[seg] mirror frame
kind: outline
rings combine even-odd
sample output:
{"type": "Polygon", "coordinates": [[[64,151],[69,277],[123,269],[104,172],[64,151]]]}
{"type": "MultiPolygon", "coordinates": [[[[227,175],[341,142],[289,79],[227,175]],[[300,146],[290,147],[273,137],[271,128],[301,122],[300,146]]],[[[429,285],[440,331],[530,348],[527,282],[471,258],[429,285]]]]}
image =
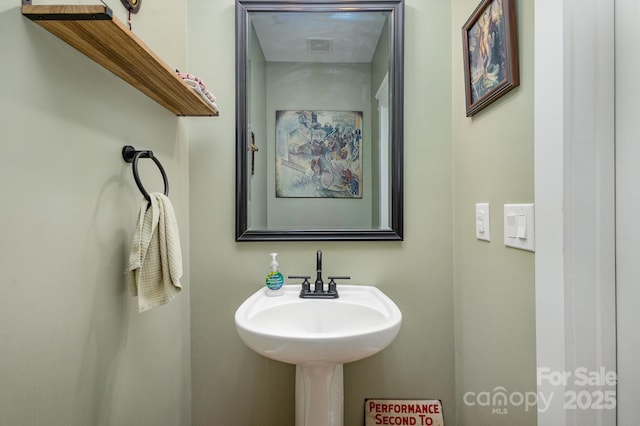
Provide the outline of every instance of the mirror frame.
{"type": "Polygon", "coordinates": [[[236,0],[236,228],[235,233],[236,241],[403,241],[403,146],[404,42],[404,0],[236,0]],[[390,102],[391,107],[390,122],[390,196],[391,211],[389,229],[292,229],[254,230],[248,229],[248,159],[249,136],[248,131],[248,111],[247,74],[248,66],[249,18],[251,12],[338,12],[346,10],[353,11],[365,11],[390,12],[392,40],[390,63],[390,102]]]}

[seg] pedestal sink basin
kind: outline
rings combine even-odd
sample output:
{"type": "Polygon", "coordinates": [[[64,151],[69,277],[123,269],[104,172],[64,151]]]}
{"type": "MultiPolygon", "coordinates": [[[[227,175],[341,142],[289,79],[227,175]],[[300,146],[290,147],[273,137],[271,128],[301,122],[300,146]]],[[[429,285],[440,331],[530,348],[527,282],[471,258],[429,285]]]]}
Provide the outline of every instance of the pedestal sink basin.
{"type": "Polygon", "coordinates": [[[244,301],[235,313],[236,329],[246,345],[261,355],[279,361],[297,365],[296,394],[296,426],[342,426],[342,364],[368,357],[384,349],[394,340],[401,326],[402,315],[395,303],[376,287],[363,285],[338,285],[339,299],[299,299],[300,286],[287,285],[282,296],[268,297],[262,288],[244,301]]]}

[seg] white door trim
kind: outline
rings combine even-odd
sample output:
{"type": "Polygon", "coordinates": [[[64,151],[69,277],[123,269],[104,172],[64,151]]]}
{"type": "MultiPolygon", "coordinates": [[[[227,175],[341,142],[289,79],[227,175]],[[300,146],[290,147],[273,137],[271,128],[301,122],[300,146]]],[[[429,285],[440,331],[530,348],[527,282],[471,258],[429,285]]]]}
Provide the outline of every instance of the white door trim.
{"type": "Polygon", "coordinates": [[[573,377],[558,385],[542,376],[541,371],[574,374],[577,368],[615,370],[615,236],[614,173],[614,0],[535,0],[535,137],[534,141],[536,225],[536,335],[539,401],[538,410],[538,426],[589,425],[616,425],[616,410],[572,410],[565,407],[565,393],[580,391],[573,377]],[[543,399],[550,402],[548,406],[542,404],[543,399]]]}

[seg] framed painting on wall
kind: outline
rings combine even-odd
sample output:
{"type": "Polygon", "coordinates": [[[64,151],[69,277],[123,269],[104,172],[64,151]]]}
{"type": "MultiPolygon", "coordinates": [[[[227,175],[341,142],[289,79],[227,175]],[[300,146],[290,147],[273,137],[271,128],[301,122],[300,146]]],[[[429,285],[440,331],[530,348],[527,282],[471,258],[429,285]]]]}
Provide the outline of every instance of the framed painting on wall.
{"type": "Polygon", "coordinates": [[[483,0],[478,6],[462,28],[463,42],[466,106],[466,115],[470,117],[512,89],[519,85],[519,73],[516,20],[513,0],[483,0]]]}
{"type": "Polygon", "coordinates": [[[276,114],[275,174],[276,198],[362,198],[362,111],[354,111],[278,110],[276,114]]]}

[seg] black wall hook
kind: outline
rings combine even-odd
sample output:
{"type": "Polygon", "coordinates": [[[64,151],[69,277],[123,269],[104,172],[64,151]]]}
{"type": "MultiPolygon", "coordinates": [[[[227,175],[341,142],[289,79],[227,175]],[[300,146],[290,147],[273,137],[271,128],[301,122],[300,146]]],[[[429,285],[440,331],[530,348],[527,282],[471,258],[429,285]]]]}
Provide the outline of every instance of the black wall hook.
{"type": "Polygon", "coordinates": [[[132,163],[132,168],[134,179],[139,189],[147,201],[151,202],[150,196],[144,187],[139,177],[137,163],[140,158],[149,158],[153,160],[161,172],[164,184],[164,195],[168,197],[169,191],[169,185],[167,176],[159,160],[154,156],[152,151],[148,150],[136,150],[133,146],[127,145],[122,148],[122,156],[125,162],[132,163]]]}
{"type": "Polygon", "coordinates": [[[134,14],[138,13],[139,9],[140,9],[142,0],[121,0],[121,2],[126,9],[130,12],[134,14]]]}

